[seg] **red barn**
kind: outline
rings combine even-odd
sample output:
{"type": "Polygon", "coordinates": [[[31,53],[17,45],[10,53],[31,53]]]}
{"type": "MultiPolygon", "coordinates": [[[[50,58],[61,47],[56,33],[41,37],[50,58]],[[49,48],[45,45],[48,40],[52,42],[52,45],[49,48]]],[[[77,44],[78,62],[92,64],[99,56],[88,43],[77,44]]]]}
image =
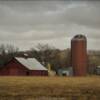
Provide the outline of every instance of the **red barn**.
{"type": "Polygon", "coordinates": [[[20,58],[16,57],[17,58],[12,58],[5,66],[0,69],[0,75],[5,76],[47,76],[48,74],[48,70],[35,59],[33,58],[26,58],[28,59],[24,58],[20,58]]]}

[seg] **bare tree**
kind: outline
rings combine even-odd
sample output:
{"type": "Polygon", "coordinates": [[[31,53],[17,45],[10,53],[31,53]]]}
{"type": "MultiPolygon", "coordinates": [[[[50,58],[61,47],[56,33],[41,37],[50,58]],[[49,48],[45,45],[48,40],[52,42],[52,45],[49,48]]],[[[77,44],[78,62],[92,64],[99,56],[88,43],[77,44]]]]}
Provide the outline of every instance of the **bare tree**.
{"type": "Polygon", "coordinates": [[[0,47],[0,54],[3,56],[10,54],[14,54],[13,55],[18,52],[19,49],[16,47],[12,45],[8,44],[4,45],[5,44],[1,44],[0,47]]]}
{"type": "Polygon", "coordinates": [[[5,46],[6,45],[2,44],[0,46],[0,54],[4,56],[6,53],[5,46]]]}
{"type": "Polygon", "coordinates": [[[47,44],[40,44],[40,43],[35,47],[40,51],[41,51],[54,50],[56,48],[47,44]]]}
{"type": "Polygon", "coordinates": [[[32,48],[31,49],[32,54],[33,52],[34,57],[38,59],[43,65],[47,66],[47,64],[51,62],[52,56],[52,54],[55,49],[54,47],[50,46],[47,44],[41,44],[39,43],[36,47],[36,49],[32,48]]]}
{"type": "Polygon", "coordinates": [[[9,44],[6,45],[6,49],[8,53],[9,54],[13,54],[18,52],[19,48],[9,44]]]}

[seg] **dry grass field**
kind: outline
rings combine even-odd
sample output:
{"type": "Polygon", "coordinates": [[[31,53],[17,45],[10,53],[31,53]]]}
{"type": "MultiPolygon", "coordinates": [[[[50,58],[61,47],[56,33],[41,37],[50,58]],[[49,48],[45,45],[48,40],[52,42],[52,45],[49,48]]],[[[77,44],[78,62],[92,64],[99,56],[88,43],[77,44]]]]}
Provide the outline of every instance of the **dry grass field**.
{"type": "Polygon", "coordinates": [[[91,77],[0,77],[0,100],[100,100],[100,77],[98,76],[95,76],[91,77]]]}

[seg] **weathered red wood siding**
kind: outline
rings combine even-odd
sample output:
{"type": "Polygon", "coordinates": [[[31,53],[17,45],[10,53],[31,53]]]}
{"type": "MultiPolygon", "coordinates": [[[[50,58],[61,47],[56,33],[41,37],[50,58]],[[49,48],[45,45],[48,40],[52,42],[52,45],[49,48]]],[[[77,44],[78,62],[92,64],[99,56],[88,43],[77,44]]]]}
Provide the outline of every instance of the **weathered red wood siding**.
{"type": "Polygon", "coordinates": [[[35,76],[48,76],[48,71],[42,70],[31,70],[29,73],[30,75],[35,76]]]}
{"type": "Polygon", "coordinates": [[[16,59],[11,60],[10,62],[4,66],[5,67],[0,70],[0,75],[6,75],[9,76],[7,75],[11,76],[9,75],[13,76],[17,76],[26,75],[26,71],[29,69],[26,68],[15,60],[16,59]]]}
{"type": "Polygon", "coordinates": [[[0,75],[3,76],[47,76],[48,75],[48,71],[42,70],[30,70],[28,69],[24,66],[14,59],[13,59],[1,69],[0,70],[0,75]]]}

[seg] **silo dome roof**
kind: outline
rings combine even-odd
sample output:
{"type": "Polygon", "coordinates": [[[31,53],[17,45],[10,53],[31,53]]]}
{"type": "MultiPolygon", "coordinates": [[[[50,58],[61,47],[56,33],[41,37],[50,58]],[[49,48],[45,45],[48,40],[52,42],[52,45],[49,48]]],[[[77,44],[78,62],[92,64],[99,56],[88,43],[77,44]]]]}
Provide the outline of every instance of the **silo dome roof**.
{"type": "Polygon", "coordinates": [[[75,40],[86,40],[86,37],[84,35],[80,34],[76,35],[72,38],[75,40]]]}

